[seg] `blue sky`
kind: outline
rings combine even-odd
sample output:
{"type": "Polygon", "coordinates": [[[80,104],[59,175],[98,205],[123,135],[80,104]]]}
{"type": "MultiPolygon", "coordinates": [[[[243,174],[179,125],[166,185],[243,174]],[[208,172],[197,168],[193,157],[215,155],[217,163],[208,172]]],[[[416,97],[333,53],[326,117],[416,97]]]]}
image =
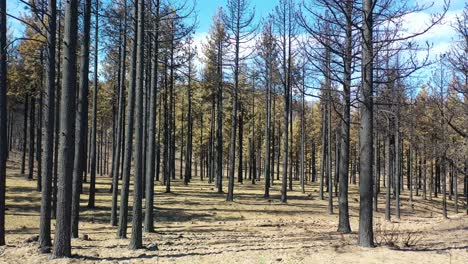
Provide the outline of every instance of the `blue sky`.
{"type": "MultiPolygon", "coordinates": [[[[199,25],[196,31],[199,34],[204,34],[208,32],[212,22],[212,18],[219,6],[225,6],[227,1],[228,0],[196,0],[197,4],[196,9],[198,13],[198,17],[199,25]]],[[[256,19],[258,20],[270,13],[278,2],[278,0],[251,0],[251,6],[256,8],[256,19]]],[[[450,40],[451,30],[443,26],[438,26],[428,34],[425,40],[433,40],[437,44],[442,41],[446,46],[450,40]]],[[[456,14],[460,14],[465,4],[465,0],[451,0],[451,7],[446,21],[450,21],[454,18],[456,14]]],[[[7,8],[8,12],[16,16],[24,12],[23,4],[18,0],[7,0],[7,8]]],[[[442,0],[411,0],[416,3],[423,4],[434,3],[434,7],[429,11],[433,12],[441,9],[444,1],[442,0]]],[[[10,30],[14,32],[14,35],[18,35],[23,28],[20,22],[16,21],[13,19],[9,18],[8,23],[10,30]]],[[[417,27],[418,25],[422,25],[419,20],[424,19],[424,13],[413,15],[417,19],[411,21],[409,27],[417,27]]],[[[101,1],[107,2],[110,0],[102,0],[101,1]]],[[[296,0],[299,2],[303,0],[296,0]]]]}
{"type": "MultiPolygon", "coordinates": [[[[227,0],[196,0],[197,4],[196,9],[198,13],[198,17],[199,25],[197,32],[208,32],[214,15],[218,7],[226,5],[227,0]]],[[[255,6],[257,17],[262,17],[268,14],[274,7],[277,4],[278,0],[251,0],[251,7],[255,6]]],[[[7,9],[9,13],[16,16],[21,13],[24,12],[23,5],[19,0],[7,0],[7,9]]],[[[22,27],[19,21],[14,21],[10,17],[8,23],[11,30],[23,28],[22,27]]],[[[107,2],[110,0],[102,0],[101,1],[107,2]]]]}
{"type": "MultiPolygon", "coordinates": [[[[219,6],[225,7],[227,0],[197,0],[197,8],[199,16],[199,27],[197,32],[208,32],[212,21],[212,18],[216,12],[219,6]]],[[[274,9],[274,7],[278,2],[278,0],[251,0],[251,7],[255,7],[256,13],[256,18],[264,17],[274,9]]]]}
{"type": "MultiPolygon", "coordinates": [[[[418,38],[419,41],[433,43],[433,48],[431,52],[432,56],[436,56],[449,50],[451,44],[453,40],[454,31],[449,24],[454,21],[456,17],[462,13],[466,0],[451,0],[451,5],[443,24],[436,26],[426,34],[418,38]]],[[[202,44],[205,40],[212,22],[212,19],[219,6],[226,6],[227,0],[196,0],[196,9],[198,16],[198,27],[195,34],[195,41],[199,51],[199,56],[201,53],[202,44]]],[[[424,21],[428,20],[430,16],[429,12],[436,12],[441,10],[445,0],[409,0],[419,4],[434,4],[433,8],[424,12],[413,14],[406,19],[406,26],[408,30],[414,32],[424,28],[424,21]]],[[[268,15],[272,11],[279,0],[251,0],[251,6],[256,8],[256,20],[257,22],[268,15]]],[[[9,13],[17,16],[22,13],[27,12],[24,8],[22,3],[18,0],[7,0],[7,9],[9,13]]],[[[14,36],[19,36],[24,28],[21,23],[11,18],[8,18],[8,24],[10,32],[14,36]]],[[[108,2],[112,0],[100,0],[103,2],[108,2]]],[[[302,2],[302,0],[295,0],[298,2],[302,2]]],[[[306,2],[314,0],[303,0],[306,2]]],[[[174,1],[172,0],[162,0],[165,1],[174,1]]]]}

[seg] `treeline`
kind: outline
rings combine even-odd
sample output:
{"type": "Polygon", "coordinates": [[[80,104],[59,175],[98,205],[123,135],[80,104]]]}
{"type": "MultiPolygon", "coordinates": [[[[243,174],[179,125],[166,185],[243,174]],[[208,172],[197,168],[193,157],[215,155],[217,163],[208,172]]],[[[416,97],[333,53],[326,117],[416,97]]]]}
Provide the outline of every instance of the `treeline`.
{"type": "Polygon", "coordinates": [[[280,0],[269,16],[258,19],[251,0],[230,0],[214,14],[210,31],[200,50],[194,40],[197,21],[195,4],[189,1],[156,0],[82,1],[28,0],[26,4],[28,12],[22,17],[8,16],[25,24],[25,31],[18,39],[6,34],[6,0],[0,0],[0,246],[6,243],[4,229],[6,162],[13,152],[21,152],[20,171],[29,179],[37,181],[37,190],[42,194],[39,240],[41,251],[59,257],[71,257],[71,238],[79,237],[80,195],[87,195],[89,210],[95,207],[96,181],[97,174],[112,177],[110,224],[117,227],[117,238],[127,238],[130,184],[133,183],[132,229],[129,249],[143,248],[142,232],[154,232],[154,186],[164,184],[166,192],[171,192],[171,182],[178,180],[187,185],[194,179],[209,182],[220,193],[226,192],[226,201],[235,200],[235,182],[247,184],[264,184],[264,198],[270,198],[273,184],[281,184],[280,200],[285,203],[297,180],[302,192],[310,184],[319,185],[319,199],[328,199],[328,214],[334,214],[334,203],[338,204],[339,213],[338,232],[350,234],[348,184],[359,185],[359,245],[369,247],[374,245],[372,218],[380,199],[385,199],[385,219],[391,220],[391,207],[395,205],[395,217],[400,218],[401,192],[408,192],[411,211],[414,198],[431,200],[442,196],[441,213],[447,218],[447,197],[454,201],[454,212],[458,214],[460,203],[467,210],[467,138],[468,116],[467,7],[452,25],[457,34],[449,52],[431,60],[431,46],[419,45],[415,39],[441,23],[448,9],[448,2],[419,32],[409,32],[403,23],[413,14],[427,11],[431,6],[414,6],[407,1],[379,0],[324,0],[306,1],[280,0]],[[56,220],[54,243],[51,238],[51,218],[56,220]],[[413,79],[413,74],[425,72],[426,78],[413,79]],[[463,182],[463,201],[457,184],[463,182]],[[89,193],[83,193],[83,184],[89,185],[89,193]]]}

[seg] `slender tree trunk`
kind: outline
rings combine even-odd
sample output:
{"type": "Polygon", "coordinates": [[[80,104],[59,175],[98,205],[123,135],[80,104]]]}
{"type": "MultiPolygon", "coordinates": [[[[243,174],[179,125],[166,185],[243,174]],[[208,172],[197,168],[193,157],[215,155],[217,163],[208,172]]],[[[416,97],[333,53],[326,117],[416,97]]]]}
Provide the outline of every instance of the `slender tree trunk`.
{"type": "MultiPolygon", "coordinates": [[[[277,145],[278,147],[276,155],[276,180],[278,180],[279,182],[280,174],[280,165],[281,147],[281,138],[279,134],[278,137],[278,141],[277,145]]],[[[282,129],[280,128],[282,127],[278,126],[278,130],[282,129]]]]}
{"type": "Polygon", "coordinates": [[[240,5],[240,2],[238,2],[237,11],[237,20],[233,22],[234,27],[235,43],[234,74],[234,82],[232,102],[231,132],[230,145],[229,168],[228,176],[229,178],[228,191],[226,201],[233,201],[234,183],[235,164],[236,152],[236,140],[237,132],[236,134],[237,124],[237,113],[239,108],[238,101],[239,82],[240,45],[240,31],[242,15],[243,15],[240,5]]]}
{"type": "Polygon", "coordinates": [[[144,0],[137,0],[138,6],[136,9],[138,10],[137,29],[137,35],[136,74],[136,92],[135,97],[136,101],[135,108],[135,145],[134,154],[135,158],[134,163],[135,172],[134,180],[132,230],[132,234],[129,246],[129,249],[137,249],[142,248],[142,204],[143,188],[142,184],[143,180],[143,162],[142,158],[143,140],[143,101],[144,79],[144,45],[144,12],[145,4],[144,0]]]}
{"type": "Polygon", "coordinates": [[[424,155],[423,166],[423,200],[426,200],[427,198],[427,168],[427,164],[426,155],[424,155]]]}
{"type": "Polygon", "coordinates": [[[332,108],[331,103],[332,105],[331,84],[331,69],[330,71],[331,63],[331,51],[328,45],[325,49],[325,66],[326,70],[325,75],[325,87],[327,95],[326,100],[326,109],[327,107],[326,115],[326,119],[327,131],[326,135],[327,141],[327,157],[326,161],[327,167],[328,189],[328,214],[333,214],[333,192],[332,185],[333,187],[332,166],[332,146],[331,137],[332,131],[331,122],[332,114],[331,112],[332,108]]]}
{"type": "Polygon", "coordinates": [[[214,179],[214,151],[215,119],[215,93],[214,89],[211,93],[211,101],[212,101],[211,105],[210,116],[211,116],[210,121],[210,134],[209,141],[208,160],[208,167],[207,165],[208,173],[208,183],[212,183],[214,179]]]}
{"type": "MultiPolygon", "coordinates": [[[[170,83],[169,88],[169,94],[168,98],[169,102],[168,110],[168,145],[167,160],[168,164],[167,166],[168,170],[166,182],[166,193],[171,193],[171,180],[173,179],[175,180],[175,124],[174,112],[173,110],[175,106],[174,103],[174,90],[175,82],[174,69],[175,65],[174,56],[174,34],[171,34],[170,49],[170,56],[169,79],[170,83]]],[[[174,22],[172,19],[171,24],[171,30],[174,30],[174,22]]]]}
{"type": "Polygon", "coordinates": [[[156,171],[155,173],[156,181],[160,181],[160,167],[161,141],[161,136],[162,118],[161,97],[161,91],[160,91],[155,94],[158,96],[158,120],[157,124],[158,126],[157,131],[157,135],[156,154],[156,171]]]}
{"type": "Polygon", "coordinates": [[[217,90],[217,116],[216,125],[217,123],[216,134],[217,143],[216,146],[216,153],[217,161],[216,165],[217,185],[218,193],[223,193],[222,188],[223,168],[222,164],[223,158],[223,135],[222,131],[223,115],[223,73],[222,68],[223,58],[222,60],[223,52],[223,44],[221,39],[219,39],[218,48],[217,61],[218,59],[217,68],[218,85],[217,90]]]}
{"type": "Polygon", "coordinates": [[[452,163],[450,163],[449,166],[449,190],[448,192],[449,200],[452,200],[453,188],[453,179],[454,171],[454,167],[452,163]]]}
{"type": "Polygon", "coordinates": [[[442,193],[443,197],[442,204],[443,217],[446,218],[447,218],[447,202],[446,187],[447,169],[447,162],[445,157],[443,157],[442,164],[442,184],[442,193]]]}
{"type": "Polygon", "coordinates": [[[36,101],[34,96],[31,96],[31,103],[29,119],[29,146],[28,151],[29,149],[28,166],[28,179],[32,181],[34,173],[34,168],[35,136],[35,112],[36,101]]]}
{"type": "Polygon", "coordinates": [[[127,9],[126,0],[123,1],[124,9],[123,28],[121,32],[120,55],[120,64],[119,68],[120,72],[118,99],[117,123],[116,130],[117,134],[113,156],[114,163],[112,165],[112,195],[111,218],[110,222],[112,226],[117,226],[117,203],[119,175],[120,170],[121,150],[122,150],[121,145],[123,141],[122,133],[124,125],[123,122],[124,114],[125,94],[126,72],[125,68],[126,64],[126,51],[127,17],[127,9]]]}
{"type": "Polygon", "coordinates": [[[181,98],[181,116],[180,121],[181,125],[180,134],[180,142],[179,161],[179,177],[181,180],[184,179],[183,169],[185,152],[186,151],[185,146],[184,138],[185,126],[184,118],[183,118],[185,115],[185,102],[184,98],[181,98]]]}
{"type": "Polygon", "coordinates": [[[275,169],[275,158],[277,149],[276,146],[276,126],[275,117],[276,101],[276,97],[273,89],[272,94],[273,99],[272,114],[271,112],[272,118],[272,134],[271,132],[272,147],[271,152],[272,150],[271,157],[271,169],[270,175],[271,181],[271,185],[272,187],[274,183],[275,169]]]}
{"type": "Polygon", "coordinates": [[[95,197],[96,175],[96,164],[98,161],[96,155],[97,142],[96,138],[97,134],[97,121],[98,89],[98,48],[99,50],[98,42],[99,14],[98,16],[99,4],[99,0],[96,0],[95,29],[95,42],[94,49],[95,47],[94,67],[94,80],[93,103],[92,124],[91,147],[91,167],[90,182],[89,193],[88,208],[93,209],[95,206],[95,197]]]}
{"type": "Polygon", "coordinates": [[[390,137],[391,137],[389,131],[387,135],[386,141],[387,139],[386,148],[387,146],[386,152],[385,150],[387,156],[386,157],[387,167],[386,165],[387,170],[386,175],[386,199],[385,216],[385,220],[387,221],[391,221],[391,204],[390,200],[391,190],[391,186],[390,182],[391,176],[391,153],[391,141],[390,137]]]}
{"type": "Polygon", "coordinates": [[[302,97],[301,118],[301,134],[300,165],[300,169],[301,189],[302,193],[305,193],[305,169],[304,165],[305,161],[305,69],[303,65],[302,80],[302,97]]]}
{"type": "Polygon", "coordinates": [[[148,142],[146,157],[146,162],[147,166],[146,171],[146,187],[145,211],[144,228],[145,232],[154,232],[154,218],[153,214],[154,200],[154,185],[155,163],[155,150],[156,146],[155,142],[156,126],[156,104],[158,84],[158,76],[159,34],[159,0],[156,0],[156,4],[155,8],[156,18],[154,24],[154,30],[153,41],[154,51],[152,55],[151,68],[151,80],[149,104],[148,142]]]}
{"type": "Polygon", "coordinates": [[[410,211],[414,210],[413,209],[413,196],[412,175],[413,177],[412,170],[412,148],[410,144],[408,151],[408,179],[409,199],[409,203],[410,211]]]}
{"type": "Polygon", "coordinates": [[[14,139],[13,134],[14,129],[16,126],[15,120],[14,120],[13,116],[13,112],[10,112],[8,119],[9,126],[8,129],[8,137],[7,144],[8,142],[8,147],[7,160],[9,156],[9,154],[13,148],[14,139]]]}
{"type": "Polygon", "coordinates": [[[289,179],[288,184],[289,191],[293,191],[293,165],[294,161],[293,150],[293,136],[294,138],[293,129],[293,125],[292,127],[293,119],[292,110],[293,106],[292,91],[291,85],[290,84],[289,93],[289,99],[290,101],[289,106],[290,104],[289,111],[289,136],[290,134],[289,141],[289,161],[288,166],[289,164],[289,169],[288,174],[289,172],[289,179]]]}
{"type": "Polygon", "coordinates": [[[373,220],[372,199],[373,187],[372,166],[373,155],[372,139],[373,135],[373,45],[373,16],[372,12],[374,4],[374,0],[363,0],[363,22],[362,61],[363,68],[362,79],[363,80],[362,87],[361,121],[360,136],[360,153],[361,157],[360,162],[360,186],[359,184],[360,198],[359,227],[359,245],[365,247],[371,247],[374,245],[373,230],[373,220]]]}
{"type": "Polygon", "coordinates": [[[270,79],[271,81],[271,76],[270,71],[272,66],[270,62],[267,62],[267,70],[266,74],[267,78],[266,83],[266,109],[265,132],[265,139],[264,137],[265,143],[265,183],[264,198],[269,198],[270,178],[270,152],[271,146],[270,148],[271,132],[271,84],[270,79]]]}
{"type": "Polygon", "coordinates": [[[396,215],[397,219],[400,219],[400,180],[402,173],[401,174],[400,157],[401,152],[400,149],[400,142],[399,121],[399,113],[397,113],[395,123],[396,121],[395,130],[395,161],[396,173],[395,182],[396,210],[396,215]]]}
{"type": "Polygon", "coordinates": [[[336,129],[335,138],[335,150],[334,175],[334,184],[333,182],[334,187],[335,197],[338,197],[338,191],[339,177],[339,173],[340,153],[340,127],[339,125],[336,129]]]}
{"type": "Polygon", "coordinates": [[[348,191],[349,165],[350,133],[351,117],[350,113],[351,101],[351,81],[352,51],[352,23],[351,19],[353,0],[348,0],[346,3],[346,8],[348,19],[346,29],[346,46],[345,65],[344,78],[345,82],[344,89],[344,96],[343,119],[341,125],[341,143],[339,171],[339,219],[338,232],[345,233],[350,233],[351,231],[349,219],[348,198],[348,191]]]}
{"type": "Polygon", "coordinates": [[[327,116],[326,111],[327,113],[327,108],[324,103],[324,100],[322,100],[322,119],[321,140],[321,157],[320,178],[320,191],[319,195],[321,200],[324,200],[324,190],[325,170],[327,157],[326,146],[327,145],[326,138],[326,133],[327,128],[326,124],[327,116]]]}
{"type": "Polygon", "coordinates": [[[459,213],[458,206],[458,173],[456,169],[455,168],[454,173],[454,205],[455,213],[457,214],[459,213]]]}
{"type": "MultiPolygon", "coordinates": [[[[186,154],[185,163],[186,161],[185,168],[184,183],[187,184],[192,178],[192,167],[193,145],[193,125],[192,102],[192,77],[193,61],[194,55],[191,45],[190,48],[188,66],[188,90],[187,88],[188,96],[187,127],[187,141],[186,154]]],[[[195,170],[196,168],[196,162],[195,164],[195,170]]]]}
{"type": "MultiPolygon", "coordinates": [[[[286,204],[287,200],[287,182],[288,168],[288,164],[289,156],[288,158],[289,150],[288,152],[289,142],[289,114],[290,102],[289,98],[290,94],[289,89],[289,85],[286,83],[284,86],[284,111],[283,120],[284,118],[283,125],[283,173],[282,177],[281,198],[281,202],[286,204]]],[[[284,57],[284,61],[286,61],[286,50],[283,55],[284,57]]],[[[284,68],[285,73],[288,72],[284,68]]]]}
{"type": "Polygon", "coordinates": [[[59,5],[58,9],[59,13],[58,18],[58,25],[57,29],[58,33],[58,41],[57,45],[58,49],[57,60],[57,65],[56,69],[58,72],[56,86],[55,114],[54,119],[55,123],[54,130],[55,128],[54,145],[54,149],[53,156],[54,154],[53,171],[53,176],[52,199],[52,217],[56,218],[57,203],[58,179],[58,165],[59,143],[60,120],[61,112],[61,95],[62,85],[61,76],[63,76],[62,70],[62,50],[63,40],[61,40],[61,17],[60,13],[62,12],[62,1],[59,1],[59,5]]]}
{"type": "Polygon", "coordinates": [[[25,98],[24,106],[23,132],[23,140],[22,153],[22,157],[20,173],[23,175],[25,174],[26,155],[27,149],[27,132],[28,122],[29,102],[29,93],[26,93],[25,98]]]}
{"type": "Polygon", "coordinates": [[[191,174],[192,166],[192,154],[193,128],[192,105],[192,82],[191,78],[192,70],[192,61],[189,61],[189,71],[188,75],[189,80],[187,92],[188,101],[187,120],[187,136],[186,145],[187,143],[186,150],[184,180],[184,184],[187,186],[192,176],[191,174]]]}
{"type": "Polygon", "coordinates": [[[65,11],[65,28],[63,50],[64,48],[62,71],[63,76],[60,113],[60,142],[58,164],[57,204],[55,234],[53,252],[53,257],[71,257],[71,218],[72,184],[74,156],[75,120],[76,72],[76,63],[78,19],[78,0],[70,0],[66,2],[65,11]]]}
{"type": "Polygon", "coordinates": [[[288,164],[289,159],[290,161],[289,152],[289,127],[290,117],[289,113],[291,100],[290,101],[291,91],[291,68],[292,64],[291,55],[291,49],[292,51],[291,42],[292,35],[291,29],[291,25],[289,22],[289,28],[287,22],[292,20],[291,15],[291,2],[288,3],[284,2],[284,11],[281,18],[282,22],[281,26],[283,33],[281,37],[282,53],[282,59],[283,83],[284,108],[283,123],[284,124],[283,131],[283,171],[281,191],[281,202],[286,204],[287,200],[287,186],[288,164]]]}
{"type": "MultiPolygon", "coordinates": [[[[126,110],[125,138],[125,146],[122,176],[122,184],[119,214],[119,221],[117,233],[118,238],[127,238],[128,210],[128,202],[130,179],[130,174],[132,157],[134,125],[135,101],[136,72],[137,44],[137,34],[135,33],[133,38],[131,58],[130,69],[130,86],[128,90],[128,104],[126,110]]],[[[137,17],[134,17],[133,22],[134,33],[137,29],[137,17]]],[[[135,3],[134,8],[134,14],[138,14],[137,6],[135,3]]]]}
{"type": "Polygon", "coordinates": [[[47,12],[49,18],[48,22],[47,49],[47,86],[45,96],[44,119],[45,134],[44,141],[43,157],[42,161],[44,170],[42,178],[41,206],[40,213],[39,237],[40,251],[43,253],[49,253],[52,245],[50,231],[51,233],[51,211],[52,181],[53,159],[54,133],[55,91],[56,67],[55,69],[56,33],[57,9],[56,0],[50,0],[48,3],[48,8],[47,12]]]}
{"type": "MultiPolygon", "coordinates": [[[[42,127],[43,117],[42,113],[43,105],[43,95],[42,86],[41,88],[38,105],[39,105],[38,114],[37,130],[36,135],[36,150],[37,172],[37,191],[41,191],[42,187],[42,127]]],[[[42,70],[41,73],[41,86],[45,85],[44,84],[42,70]]],[[[41,64],[43,64],[42,51],[41,52],[41,64]]]]}
{"type": "Polygon", "coordinates": [[[6,132],[7,124],[7,55],[6,57],[7,43],[6,37],[7,31],[6,26],[7,22],[6,17],[6,0],[0,0],[0,246],[6,245],[5,238],[5,203],[6,181],[6,177],[7,147],[7,130],[6,132]]]}
{"type": "Polygon", "coordinates": [[[430,161],[430,171],[429,188],[429,200],[433,201],[432,200],[434,185],[434,166],[432,158],[430,161]]]}
{"type": "Polygon", "coordinates": [[[464,189],[465,203],[465,207],[466,215],[468,215],[468,159],[465,158],[464,173],[464,189]]]}
{"type": "Polygon", "coordinates": [[[72,238],[78,238],[80,201],[80,195],[82,187],[82,182],[83,174],[86,169],[85,165],[86,157],[86,140],[88,132],[88,103],[89,85],[88,81],[89,67],[89,54],[90,32],[91,8],[91,0],[86,0],[84,3],[84,9],[83,30],[84,32],[82,45],[81,49],[80,78],[77,107],[77,116],[75,125],[76,127],[74,171],[73,172],[72,197],[72,238]]]}
{"type": "MultiPolygon", "coordinates": [[[[378,129],[375,130],[374,141],[374,154],[375,152],[374,159],[374,187],[373,194],[374,192],[373,203],[373,210],[378,213],[378,194],[380,182],[378,168],[379,170],[379,148],[378,150],[379,142],[379,136],[378,129]]],[[[377,128],[379,124],[377,119],[375,119],[375,123],[374,124],[377,128]]],[[[376,112],[378,112],[378,109],[376,109],[376,112]]]]}
{"type": "Polygon", "coordinates": [[[243,143],[244,137],[243,139],[244,121],[243,112],[242,110],[239,116],[239,133],[238,150],[239,154],[238,169],[238,181],[239,183],[243,183],[243,171],[242,167],[244,162],[243,159],[243,143]]]}
{"type": "MultiPolygon", "coordinates": [[[[330,77],[328,75],[327,79],[329,80],[326,88],[327,90],[327,146],[328,144],[327,153],[327,166],[328,188],[328,214],[333,214],[333,188],[332,165],[332,153],[331,130],[331,109],[332,111],[331,104],[332,104],[331,89],[330,77]]],[[[329,61],[327,68],[330,69],[329,61]]],[[[327,53],[331,53],[328,50],[327,53]]]]}
{"type": "Polygon", "coordinates": [[[169,170],[169,139],[169,130],[168,125],[169,127],[168,98],[168,57],[166,53],[165,55],[164,72],[164,121],[163,130],[164,128],[163,135],[164,148],[163,151],[163,184],[165,184],[167,189],[169,170]]]}

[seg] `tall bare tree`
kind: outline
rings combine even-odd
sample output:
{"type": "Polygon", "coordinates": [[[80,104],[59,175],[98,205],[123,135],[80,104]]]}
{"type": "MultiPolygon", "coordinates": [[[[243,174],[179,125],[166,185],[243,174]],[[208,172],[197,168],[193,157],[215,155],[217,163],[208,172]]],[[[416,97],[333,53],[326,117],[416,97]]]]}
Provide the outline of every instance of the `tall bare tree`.
{"type": "Polygon", "coordinates": [[[6,54],[7,49],[6,28],[7,21],[6,20],[6,0],[0,0],[0,246],[5,245],[5,202],[6,180],[6,172],[7,150],[8,150],[7,143],[7,71],[7,62],[6,54]]]}
{"type": "Polygon", "coordinates": [[[291,0],[281,0],[275,8],[274,24],[277,35],[278,35],[277,40],[279,52],[281,55],[279,60],[281,69],[280,79],[283,87],[284,106],[283,135],[282,133],[283,145],[283,161],[281,197],[281,202],[285,203],[287,202],[288,168],[288,161],[290,161],[289,138],[289,131],[291,104],[292,65],[293,55],[293,39],[296,33],[295,16],[296,15],[294,2],[291,0]]]}
{"type": "Polygon", "coordinates": [[[66,2],[65,9],[65,14],[63,54],[62,74],[63,74],[61,97],[60,118],[60,140],[58,164],[58,181],[57,200],[56,223],[54,244],[53,251],[53,257],[71,257],[71,218],[72,184],[74,156],[75,118],[76,74],[77,65],[76,60],[78,29],[78,0],[71,0],[66,2]]]}
{"type": "Polygon", "coordinates": [[[245,56],[241,56],[241,45],[244,46],[251,38],[252,40],[255,28],[252,27],[255,14],[255,10],[250,8],[249,4],[249,0],[227,0],[227,10],[222,16],[224,26],[229,37],[228,41],[234,46],[234,64],[233,68],[234,76],[234,83],[232,99],[231,135],[230,140],[229,170],[228,174],[229,180],[227,197],[226,201],[233,201],[235,164],[236,146],[237,117],[237,113],[239,108],[238,101],[240,64],[247,58],[245,56]]]}
{"type": "Polygon", "coordinates": [[[371,247],[374,245],[373,226],[373,210],[372,206],[373,188],[373,163],[368,161],[373,161],[373,96],[373,32],[373,18],[374,0],[364,0],[362,3],[362,15],[363,19],[362,28],[362,65],[363,69],[362,76],[362,94],[360,130],[359,132],[360,140],[360,183],[359,187],[360,197],[359,226],[359,245],[365,247],[371,247]]]}
{"type": "Polygon", "coordinates": [[[95,0],[95,24],[94,31],[95,29],[94,46],[94,81],[92,117],[91,140],[90,160],[91,164],[90,182],[89,193],[88,208],[94,208],[95,206],[96,170],[97,157],[96,153],[97,143],[97,113],[99,81],[98,80],[98,54],[99,46],[98,48],[99,26],[99,0],[95,0]]]}
{"type": "Polygon", "coordinates": [[[156,101],[158,90],[158,82],[159,38],[160,10],[160,1],[156,0],[154,10],[155,16],[153,19],[152,28],[153,32],[151,35],[153,48],[151,62],[151,77],[149,105],[148,141],[146,157],[146,162],[147,170],[146,168],[145,201],[145,212],[144,227],[146,232],[154,232],[154,218],[153,214],[154,200],[154,185],[155,163],[156,141],[155,143],[156,117],[156,101]]]}
{"type": "Polygon", "coordinates": [[[135,147],[134,151],[135,163],[134,187],[132,227],[132,234],[129,246],[130,249],[137,249],[142,248],[142,217],[143,179],[143,162],[142,158],[143,140],[143,100],[144,78],[144,16],[145,0],[139,0],[134,4],[139,6],[134,8],[138,10],[136,42],[137,43],[136,62],[136,74],[135,115],[135,147]]]}
{"type": "Polygon", "coordinates": [[[89,57],[91,13],[91,0],[86,0],[84,3],[83,16],[83,40],[81,50],[80,77],[77,106],[76,126],[75,147],[75,154],[73,178],[72,201],[72,238],[78,238],[80,198],[80,196],[82,185],[83,174],[85,170],[86,154],[86,139],[88,132],[88,114],[89,74],[89,57]]]}
{"type": "Polygon", "coordinates": [[[117,236],[120,238],[127,238],[128,210],[128,201],[130,182],[130,176],[132,156],[133,144],[134,123],[135,107],[135,97],[136,75],[137,42],[137,35],[136,33],[138,26],[137,22],[138,8],[136,1],[133,7],[133,15],[134,13],[133,22],[134,35],[133,37],[131,58],[130,67],[130,86],[127,92],[128,94],[126,114],[125,133],[125,147],[123,155],[122,183],[119,216],[117,236]]]}

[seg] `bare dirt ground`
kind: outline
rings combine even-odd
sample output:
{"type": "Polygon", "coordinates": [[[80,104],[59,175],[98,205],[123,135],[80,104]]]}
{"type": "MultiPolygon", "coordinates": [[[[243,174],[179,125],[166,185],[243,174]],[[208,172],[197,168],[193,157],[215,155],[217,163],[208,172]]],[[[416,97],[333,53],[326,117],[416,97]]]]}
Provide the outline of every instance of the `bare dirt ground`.
{"type": "MultiPolygon", "coordinates": [[[[383,221],[384,196],[379,197],[379,210],[374,216],[376,248],[364,249],[357,246],[358,216],[358,196],[356,186],[351,185],[350,196],[350,210],[352,234],[342,235],[336,232],[338,219],[337,198],[334,199],[335,214],[327,215],[327,202],[318,199],[318,184],[307,185],[305,194],[301,193],[297,182],[289,196],[288,204],[280,204],[279,199],[279,181],[273,186],[271,199],[263,199],[263,181],[253,185],[249,182],[235,186],[235,202],[225,202],[225,195],[217,193],[213,187],[196,179],[185,187],[179,179],[173,183],[173,193],[165,194],[160,183],[156,188],[155,207],[156,233],[144,234],[145,249],[134,251],[127,250],[128,240],[116,239],[116,228],[109,225],[111,197],[109,192],[110,178],[102,176],[97,178],[96,210],[87,210],[87,183],[81,202],[82,208],[80,228],[80,238],[72,241],[74,258],[50,260],[48,255],[38,253],[38,244],[26,240],[38,234],[40,203],[40,193],[36,191],[36,182],[26,180],[19,172],[19,164],[11,161],[8,165],[6,228],[8,245],[0,248],[0,263],[195,263],[406,263],[468,263],[468,217],[462,206],[459,215],[453,212],[453,202],[449,201],[449,219],[442,219],[440,198],[425,202],[420,196],[415,197],[414,210],[410,209],[405,189],[402,199],[402,220],[392,219],[391,223],[383,221]],[[90,240],[84,240],[82,235],[87,235],[90,240]]],[[[131,231],[129,218],[129,237],[131,231]]],[[[132,202],[130,194],[130,208],[132,202]]]]}

